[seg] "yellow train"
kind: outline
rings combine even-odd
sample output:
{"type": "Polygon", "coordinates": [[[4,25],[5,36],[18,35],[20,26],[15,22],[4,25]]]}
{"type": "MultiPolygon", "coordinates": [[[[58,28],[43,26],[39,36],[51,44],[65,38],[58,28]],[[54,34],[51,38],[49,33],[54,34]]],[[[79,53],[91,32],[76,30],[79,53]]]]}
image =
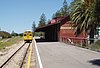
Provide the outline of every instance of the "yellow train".
{"type": "Polygon", "coordinates": [[[33,34],[32,31],[25,31],[23,34],[24,41],[27,42],[32,42],[33,38],[33,34]]]}

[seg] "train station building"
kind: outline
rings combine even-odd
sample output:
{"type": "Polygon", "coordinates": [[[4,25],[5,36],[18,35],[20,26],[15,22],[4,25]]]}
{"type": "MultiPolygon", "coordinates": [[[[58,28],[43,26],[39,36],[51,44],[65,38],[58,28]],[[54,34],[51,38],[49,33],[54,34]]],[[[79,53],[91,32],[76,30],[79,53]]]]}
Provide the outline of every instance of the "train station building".
{"type": "Polygon", "coordinates": [[[74,43],[75,41],[75,40],[79,39],[83,39],[84,40],[87,36],[85,32],[83,32],[77,37],[76,38],[74,27],[72,27],[72,24],[70,20],[70,16],[65,16],[67,17],[57,17],[53,19],[48,23],[50,24],[47,24],[47,25],[36,29],[35,32],[39,32],[40,31],[45,33],[45,40],[48,41],[60,41],[64,39],[62,38],[70,39],[74,39],[74,43]]]}

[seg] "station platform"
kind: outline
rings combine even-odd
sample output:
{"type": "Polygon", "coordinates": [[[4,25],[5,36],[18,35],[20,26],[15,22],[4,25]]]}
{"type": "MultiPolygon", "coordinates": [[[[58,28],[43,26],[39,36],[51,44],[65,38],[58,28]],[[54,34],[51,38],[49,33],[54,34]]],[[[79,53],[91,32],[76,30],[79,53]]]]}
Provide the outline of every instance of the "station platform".
{"type": "Polygon", "coordinates": [[[100,52],[97,52],[82,48],[75,46],[74,46],[67,44],[59,42],[38,42],[37,41],[36,46],[38,50],[38,54],[36,58],[36,68],[100,68],[100,52]]]}

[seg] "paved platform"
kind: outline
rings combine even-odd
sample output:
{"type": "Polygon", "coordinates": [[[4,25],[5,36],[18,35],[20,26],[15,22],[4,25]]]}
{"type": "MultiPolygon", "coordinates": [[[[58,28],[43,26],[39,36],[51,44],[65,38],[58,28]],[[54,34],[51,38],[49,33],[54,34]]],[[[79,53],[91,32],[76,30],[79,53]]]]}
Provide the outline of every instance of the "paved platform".
{"type": "MultiPolygon", "coordinates": [[[[57,42],[41,42],[37,43],[37,48],[39,52],[41,62],[41,66],[43,67],[40,67],[41,68],[100,68],[100,53],[98,52],[93,51],[86,49],[81,48],[74,46],[63,43],[57,42]]],[[[39,68],[38,66],[36,67],[39,68]]],[[[38,65],[40,64],[36,64],[38,65]]]]}

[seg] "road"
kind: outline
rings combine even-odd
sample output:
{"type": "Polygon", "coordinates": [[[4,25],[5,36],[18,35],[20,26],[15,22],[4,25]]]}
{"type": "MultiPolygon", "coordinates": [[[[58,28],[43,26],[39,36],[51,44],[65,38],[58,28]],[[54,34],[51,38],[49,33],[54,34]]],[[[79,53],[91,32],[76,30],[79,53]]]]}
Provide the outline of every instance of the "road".
{"type": "Polygon", "coordinates": [[[58,42],[39,42],[38,44],[37,42],[37,47],[39,51],[41,62],[43,66],[43,68],[100,68],[100,53],[98,52],[93,51],[86,49],[81,48],[74,46],[58,42]]]}

